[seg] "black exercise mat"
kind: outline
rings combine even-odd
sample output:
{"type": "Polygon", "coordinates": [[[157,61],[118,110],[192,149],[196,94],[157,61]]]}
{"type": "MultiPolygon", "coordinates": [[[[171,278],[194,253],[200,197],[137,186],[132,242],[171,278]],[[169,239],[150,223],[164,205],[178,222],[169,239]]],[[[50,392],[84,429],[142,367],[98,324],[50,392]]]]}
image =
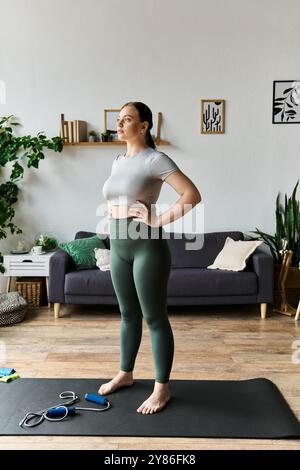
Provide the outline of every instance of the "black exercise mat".
{"type": "Polygon", "coordinates": [[[18,424],[28,411],[38,411],[62,402],[58,395],[63,391],[72,390],[81,398],[77,406],[98,406],[83,399],[86,392],[96,394],[101,384],[107,382],[111,378],[103,379],[47,379],[21,378],[7,384],[0,382],[0,435],[51,435],[104,436],[145,436],[168,437],[269,438],[300,438],[300,424],[275,384],[264,378],[236,381],[212,381],[170,380],[171,398],[163,410],[157,413],[144,415],[135,411],[152,392],[154,381],[137,379],[133,386],[122,388],[107,396],[113,407],[101,413],[81,412],[58,423],[45,421],[33,428],[22,429],[18,424]]]}

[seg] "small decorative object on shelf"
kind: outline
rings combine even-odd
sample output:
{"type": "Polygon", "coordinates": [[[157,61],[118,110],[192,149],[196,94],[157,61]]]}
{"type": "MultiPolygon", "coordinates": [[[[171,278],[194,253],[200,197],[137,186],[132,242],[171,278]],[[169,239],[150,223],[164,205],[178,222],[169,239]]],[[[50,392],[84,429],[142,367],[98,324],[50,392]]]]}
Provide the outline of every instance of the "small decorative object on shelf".
{"type": "Polygon", "coordinates": [[[36,255],[40,255],[44,253],[43,250],[42,246],[36,245],[31,248],[30,254],[36,255]]]}
{"type": "Polygon", "coordinates": [[[27,240],[20,234],[16,235],[16,234],[12,236],[12,241],[13,247],[10,251],[10,253],[15,254],[24,254],[29,253],[30,247],[28,240],[27,240]]]}
{"type": "Polygon", "coordinates": [[[88,134],[89,138],[88,141],[91,142],[96,142],[98,139],[98,133],[97,135],[96,131],[92,130],[91,131],[90,130],[88,134]]]}
{"type": "Polygon", "coordinates": [[[35,240],[35,245],[32,249],[32,253],[35,254],[39,254],[46,253],[53,250],[57,248],[58,244],[57,240],[55,236],[49,233],[39,233],[35,240]],[[38,253],[38,250],[33,250],[33,248],[37,248],[38,247],[42,248],[40,253],[38,253]]]}
{"type": "Polygon", "coordinates": [[[113,137],[110,131],[105,131],[107,132],[101,133],[101,138],[102,142],[109,142],[113,141],[113,137]]]}

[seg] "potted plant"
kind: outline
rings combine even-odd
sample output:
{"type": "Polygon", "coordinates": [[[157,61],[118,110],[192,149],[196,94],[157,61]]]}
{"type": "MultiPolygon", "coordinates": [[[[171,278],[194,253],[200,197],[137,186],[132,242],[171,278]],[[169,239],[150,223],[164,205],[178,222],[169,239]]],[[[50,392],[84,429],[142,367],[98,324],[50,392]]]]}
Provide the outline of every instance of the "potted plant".
{"type": "Polygon", "coordinates": [[[90,130],[88,134],[89,136],[89,142],[96,142],[98,136],[96,132],[97,131],[92,130],[91,131],[90,130]]]}
{"type": "Polygon", "coordinates": [[[109,140],[110,133],[107,131],[102,133],[101,134],[101,141],[104,142],[108,142],[109,140]]]}
{"type": "MultiPolygon", "coordinates": [[[[7,237],[7,232],[9,229],[11,234],[18,234],[23,233],[22,229],[17,226],[12,222],[15,215],[14,205],[18,200],[19,187],[16,183],[23,178],[24,170],[22,164],[24,164],[24,159],[27,159],[27,168],[33,167],[38,169],[40,160],[45,158],[44,152],[44,148],[50,149],[56,152],[61,152],[63,149],[63,139],[58,136],[48,139],[43,132],[39,132],[36,136],[27,135],[23,136],[17,136],[14,131],[14,127],[20,125],[14,115],[0,117],[0,169],[8,164],[13,163],[9,177],[5,178],[0,173],[0,240],[7,237]]],[[[3,257],[0,251],[0,272],[4,273],[3,257]]]]}
{"type": "Polygon", "coordinates": [[[41,246],[43,252],[46,252],[54,250],[58,245],[58,243],[55,237],[52,237],[46,234],[41,234],[35,241],[35,245],[37,246],[41,246]]]}
{"type": "Polygon", "coordinates": [[[285,250],[291,250],[293,253],[285,284],[291,306],[297,306],[299,300],[300,278],[300,218],[299,201],[296,200],[296,193],[299,179],[289,199],[286,194],[284,206],[280,203],[280,193],[278,193],[276,200],[276,209],[275,213],[276,219],[276,231],[274,236],[263,232],[258,229],[249,233],[257,233],[259,237],[249,237],[255,240],[263,240],[269,247],[274,260],[274,303],[278,305],[279,296],[278,281],[280,272],[282,265],[283,255],[285,250]]]}

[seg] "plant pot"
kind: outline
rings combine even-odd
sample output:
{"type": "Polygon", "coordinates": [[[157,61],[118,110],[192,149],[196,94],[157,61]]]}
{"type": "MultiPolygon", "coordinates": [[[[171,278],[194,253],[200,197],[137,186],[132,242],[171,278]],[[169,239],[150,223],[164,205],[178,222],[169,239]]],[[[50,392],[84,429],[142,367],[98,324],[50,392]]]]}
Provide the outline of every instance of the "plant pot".
{"type": "Polygon", "coordinates": [[[93,136],[89,136],[88,141],[91,142],[95,142],[95,137],[93,136]]]}
{"type": "MultiPolygon", "coordinates": [[[[288,303],[293,307],[297,308],[299,302],[300,296],[300,269],[296,266],[290,266],[288,272],[285,285],[286,294],[288,303]]],[[[278,306],[280,303],[280,297],[278,285],[278,281],[281,268],[281,264],[274,264],[274,295],[273,306],[278,306]]]]}
{"type": "Polygon", "coordinates": [[[102,142],[108,142],[109,140],[108,141],[109,136],[107,135],[103,135],[102,133],[101,138],[102,142]]]}

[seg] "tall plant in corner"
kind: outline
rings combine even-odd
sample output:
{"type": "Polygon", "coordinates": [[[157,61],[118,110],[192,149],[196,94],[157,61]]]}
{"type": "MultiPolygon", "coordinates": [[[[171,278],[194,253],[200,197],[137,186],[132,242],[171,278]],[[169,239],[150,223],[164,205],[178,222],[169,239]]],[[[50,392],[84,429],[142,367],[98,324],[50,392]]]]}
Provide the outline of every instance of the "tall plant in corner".
{"type": "MultiPolygon", "coordinates": [[[[62,138],[57,136],[49,139],[45,136],[44,132],[38,132],[36,136],[27,135],[19,137],[14,133],[14,127],[20,125],[14,115],[0,117],[0,241],[7,237],[7,231],[10,230],[11,234],[16,233],[22,233],[22,229],[16,226],[13,221],[15,215],[14,204],[17,203],[19,190],[17,183],[24,176],[24,169],[21,163],[21,159],[27,158],[27,168],[31,167],[38,168],[40,160],[45,158],[44,149],[48,148],[56,152],[61,152],[63,148],[63,142],[62,138]],[[9,178],[4,181],[2,168],[6,166],[9,162],[13,162],[12,169],[9,178]]],[[[3,257],[0,250],[0,273],[4,273],[3,257]]]]}
{"type": "Polygon", "coordinates": [[[287,199],[287,195],[285,193],[285,202],[284,207],[280,202],[280,193],[278,193],[276,200],[276,232],[274,236],[263,232],[257,229],[249,233],[255,233],[259,235],[259,237],[249,237],[256,240],[263,240],[268,245],[270,249],[276,264],[281,264],[282,260],[282,249],[293,250],[293,255],[291,263],[291,266],[299,266],[300,260],[300,218],[299,201],[296,200],[296,193],[299,180],[296,184],[291,197],[287,199]]]}

